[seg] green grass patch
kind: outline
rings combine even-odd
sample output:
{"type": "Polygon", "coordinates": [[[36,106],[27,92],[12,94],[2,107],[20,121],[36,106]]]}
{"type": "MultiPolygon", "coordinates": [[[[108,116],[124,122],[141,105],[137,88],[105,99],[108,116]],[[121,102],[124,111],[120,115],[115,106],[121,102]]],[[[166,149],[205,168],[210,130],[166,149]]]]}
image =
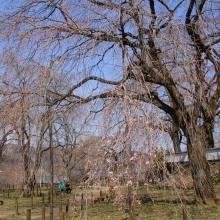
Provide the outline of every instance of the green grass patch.
{"type": "MultiPolygon", "coordinates": [[[[160,190],[154,186],[150,186],[148,190],[143,186],[137,188],[137,194],[141,204],[136,204],[134,207],[134,215],[136,220],[182,220],[183,212],[181,199],[182,194],[184,193],[186,200],[186,208],[189,219],[212,220],[216,220],[220,219],[220,205],[215,205],[209,206],[196,204],[194,198],[194,192],[190,190],[181,191],[169,189],[165,190],[160,190]]],[[[100,191],[97,189],[88,189],[88,190],[76,188],[71,195],[70,194],[54,197],[54,216],[59,216],[59,206],[62,202],[62,209],[65,213],[67,198],[70,202],[68,216],[66,219],[71,220],[78,219],[82,217],[93,220],[124,220],[129,219],[128,208],[128,204],[126,204],[126,199],[116,204],[111,202],[110,205],[106,202],[97,203],[92,206],[90,198],[91,193],[96,196],[98,196],[100,191]],[[81,194],[84,193],[83,211],[82,212],[81,194]]],[[[26,219],[26,213],[28,208],[29,210],[31,203],[31,198],[23,198],[20,190],[11,190],[8,197],[1,189],[0,194],[0,200],[5,196],[4,201],[4,205],[0,206],[1,218],[9,220],[12,219],[26,219]],[[15,199],[18,198],[18,207],[19,215],[16,217],[15,208],[15,199]]],[[[33,199],[33,207],[31,211],[33,217],[40,220],[43,204],[42,197],[37,196],[35,191],[35,196],[33,199]]],[[[48,219],[50,206],[48,198],[48,189],[42,189],[42,193],[45,195],[46,219],[48,219]]],[[[220,197],[220,188],[218,184],[216,187],[217,196],[220,197]]],[[[127,191],[126,186],[123,191],[124,198],[126,198],[127,191]]],[[[106,192],[106,188],[101,191],[106,192]]]]}

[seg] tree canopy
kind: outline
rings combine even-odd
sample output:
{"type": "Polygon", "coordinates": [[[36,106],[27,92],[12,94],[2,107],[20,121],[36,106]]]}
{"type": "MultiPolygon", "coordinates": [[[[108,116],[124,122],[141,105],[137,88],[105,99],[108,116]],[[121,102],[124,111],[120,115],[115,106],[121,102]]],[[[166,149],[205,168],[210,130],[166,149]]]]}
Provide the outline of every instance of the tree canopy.
{"type": "MultiPolygon", "coordinates": [[[[213,131],[215,124],[215,120],[219,113],[220,79],[220,57],[219,44],[220,40],[219,5],[215,0],[185,0],[171,1],[155,0],[119,1],[105,0],[101,1],[91,0],[76,1],[70,0],[30,1],[24,0],[17,3],[11,4],[11,8],[2,12],[1,23],[0,27],[3,39],[9,39],[4,51],[10,51],[18,60],[17,65],[23,63],[27,64],[32,60],[39,63],[43,66],[49,66],[51,72],[55,72],[59,78],[65,79],[60,87],[53,86],[47,89],[52,98],[51,105],[67,106],[71,108],[78,104],[87,103],[94,100],[116,98],[125,103],[126,109],[132,104],[139,103],[146,103],[159,109],[158,118],[165,118],[171,120],[171,129],[175,129],[176,135],[180,130],[186,138],[197,199],[204,203],[215,202],[214,190],[211,182],[209,166],[205,157],[205,148],[214,147],[213,131]]],[[[125,113],[129,119],[129,114],[125,113]]],[[[7,55],[5,59],[7,64],[7,55]]]]}

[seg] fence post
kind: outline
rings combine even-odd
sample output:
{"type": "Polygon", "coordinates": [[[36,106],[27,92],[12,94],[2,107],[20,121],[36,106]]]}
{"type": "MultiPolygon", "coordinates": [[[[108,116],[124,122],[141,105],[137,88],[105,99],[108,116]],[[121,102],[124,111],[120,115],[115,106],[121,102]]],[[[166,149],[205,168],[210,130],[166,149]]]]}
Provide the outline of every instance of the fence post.
{"type": "Polygon", "coordinates": [[[103,196],[102,190],[100,190],[100,203],[102,200],[102,194],[103,196]]]}
{"type": "Polygon", "coordinates": [[[63,216],[62,218],[63,215],[62,208],[62,203],[60,203],[59,206],[59,212],[60,220],[62,220],[63,216]]]}
{"type": "Polygon", "coordinates": [[[3,199],[5,199],[5,190],[3,190],[3,199]]]}
{"type": "Polygon", "coordinates": [[[84,196],[82,192],[81,197],[81,207],[80,220],[83,220],[84,216],[84,196]]]}
{"type": "Polygon", "coordinates": [[[9,199],[10,188],[10,186],[7,191],[7,196],[9,199]]]}
{"type": "Polygon", "coordinates": [[[27,209],[27,220],[31,220],[31,209],[27,209]]]}
{"type": "Polygon", "coordinates": [[[133,201],[133,189],[132,185],[129,184],[128,187],[128,208],[129,216],[129,220],[134,220],[134,216],[133,201]]]}
{"type": "Polygon", "coordinates": [[[91,204],[94,205],[94,196],[92,192],[91,193],[91,204]]]}
{"type": "Polygon", "coordinates": [[[45,204],[44,193],[42,193],[42,200],[43,204],[45,204]]]}
{"type": "Polygon", "coordinates": [[[84,196],[82,192],[81,197],[81,212],[84,208],[83,206],[84,200],[84,196]]]}
{"type": "Polygon", "coordinates": [[[31,200],[30,204],[30,208],[33,209],[33,190],[31,193],[30,201],[31,200]]]}
{"type": "Polygon", "coordinates": [[[42,196],[41,189],[41,187],[39,188],[40,192],[40,198],[42,196]]]}
{"type": "Polygon", "coordinates": [[[15,207],[16,215],[19,215],[18,210],[18,198],[15,198],[15,207]]]}
{"type": "Polygon", "coordinates": [[[60,201],[62,198],[62,194],[60,190],[59,197],[60,201]]]}
{"type": "Polygon", "coordinates": [[[55,189],[54,191],[55,199],[57,199],[57,190],[55,189]]]}
{"type": "Polygon", "coordinates": [[[45,220],[45,206],[43,204],[42,209],[42,220],[45,220]]]}
{"type": "Polygon", "coordinates": [[[66,202],[66,218],[68,218],[69,204],[69,199],[67,199],[66,202]]]}
{"type": "Polygon", "coordinates": [[[65,218],[65,213],[63,212],[62,211],[61,218],[60,220],[64,220],[65,218]]]}

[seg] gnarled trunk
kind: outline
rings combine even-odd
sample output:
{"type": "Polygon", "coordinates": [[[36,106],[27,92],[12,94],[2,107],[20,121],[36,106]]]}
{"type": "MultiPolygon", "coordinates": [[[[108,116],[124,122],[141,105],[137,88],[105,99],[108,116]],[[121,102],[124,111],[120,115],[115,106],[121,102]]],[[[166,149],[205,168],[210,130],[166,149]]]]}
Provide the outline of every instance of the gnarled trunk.
{"type": "Polygon", "coordinates": [[[172,126],[170,130],[169,129],[169,134],[172,140],[174,148],[175,153],[177,153],[181,152],[181,148],[180,148],[182,136],[179,126],[178,126],[174,123],[172,123],[172,126]]]}
{"type": "Polygon", "coordinates": [[[187,132],[187,145],[192,176],[193,180],[196,199],[197,203],[210,204],[215,204],[216,202],[216,198],[213,183],[211,177],[210,169],[209,164],[207,160],[205,151],[207,142],[204,139],[201,132],[201,129],[198,127],[197,129],[193,129],[189,132],[187,132]]]}

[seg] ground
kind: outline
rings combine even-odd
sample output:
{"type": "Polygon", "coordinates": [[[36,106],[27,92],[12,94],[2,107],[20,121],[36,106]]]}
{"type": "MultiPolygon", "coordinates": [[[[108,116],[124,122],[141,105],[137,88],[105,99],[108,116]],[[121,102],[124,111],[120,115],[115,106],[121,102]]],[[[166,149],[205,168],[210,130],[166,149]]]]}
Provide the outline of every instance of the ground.
{"type": "MultiPolygon", "coordinates": [[[[140,220],[176,220],[183,219],[183,203],[181,203],[183,196],[186,200],[186,211],[189,219],[212,220],[220,220],[220,204],[210,206],[202,205],[197,205],[194,200],[194,194],[192,190],[166,189],[159,189],[154,185],[151,186],[141,186],[137,188],[139,202],[141,203],[134,206],[135,219],[140,220]]],[[[67,194],[56,196],[54,196],[54,220],[59,220],[59,207],[62,203],[62,210],[66,213],[66,201],[69,200],[68,213],[68,220],[74,219],[105,220],[124,220],[129,219],[127,206],[126,203],[126,186],[121,197],[121,199],[124,195],[124,201],[117,203],[107,203],[106,201],[98,202],[94,204],[91,203],[91,192],[94,196],[94,198],[99,197],[100,189],[98,188],[90,188],[88,189],[75,187],[75,188],[71,194],[67,194]],[[84,196],[83,204],[82,201],[82,192],[84,196]]],[[[30,209],[31,205],[31,198],[18,198],[18,209],[19,215],[16,215],[15,202],[15,198],[19,196],[21,192],[17,189],[8,191],[4,188],[5,192],[3,195],[3,190],[0,191],[0,199],[4,197],[4,205],[0,207],[0,220],[27,220],[27,209],[30,209]]],[[[42,220],[42,207],[43,203],[41,197],[35,193],[35,197],[33,199],[33,206],[31,210],[31,220],[42,220]]],[[[45,209],[46,219],[49,219],[49,215],[50,211],[48,199],[48,189],[44,188],[42,191],[45,195],[45,209]]],[[[216,185],[217,198],[220,198],[220,185],[216,185]]],[[[104,194],[109,190],[105,187],[100,188],[104,194]]]]}

